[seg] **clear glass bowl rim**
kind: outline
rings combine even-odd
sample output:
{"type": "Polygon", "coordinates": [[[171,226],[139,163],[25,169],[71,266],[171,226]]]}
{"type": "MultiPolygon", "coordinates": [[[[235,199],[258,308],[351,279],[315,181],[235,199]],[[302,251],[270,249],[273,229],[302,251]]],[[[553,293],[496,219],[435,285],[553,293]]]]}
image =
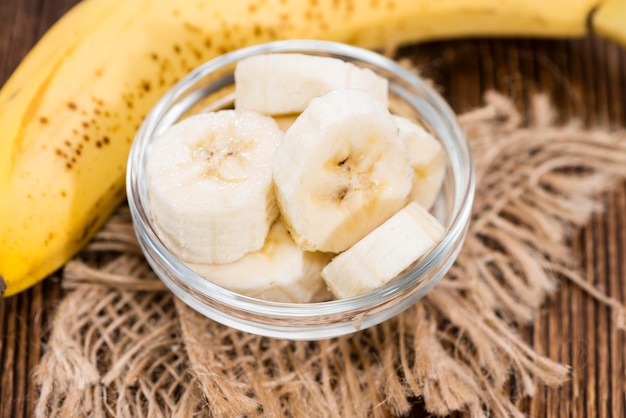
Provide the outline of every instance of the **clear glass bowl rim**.
{"type": "Polygon", "coordinates": [[[421,279],[436,262],[443,258],[463,240],[469,221],[475,186],[474,164],[466,137],[453,112],[443,98],[423,80],[393,61],[375,52],[340,43],[316,40],[287,40],[255,45],[230,52],[206,62],[195,69],[173,86],[156,104],[140,126],[130,151],[127,170],[127,198],[136,232],[139,238],[149,244],[152,257],[170,268],[170,272],[196,291],[220,304],[251,314],[285,319],[310,318],[347,313],[367,309],[399,296],[421,279]],[[455,199],[452,220],[444,238],[415,268],[385,285],[366,294],[347,299],[305,304],[274,302],[256,299],[238,294],[209,282],[191,270],[170,253],[158,238],[144,209],[138,187],[140,171],[137,166],[148,142],[171,105],[188,92],[188,88],[212,72],[252,55],[267,53],[298,52],[306,53],[307,51],[348,57],[391,72],[416,88],[437,112],[457,140],[455,152],[459,153],[462,163],[453,174],[461,179],[460,185],[455,179],[455,199]]]}

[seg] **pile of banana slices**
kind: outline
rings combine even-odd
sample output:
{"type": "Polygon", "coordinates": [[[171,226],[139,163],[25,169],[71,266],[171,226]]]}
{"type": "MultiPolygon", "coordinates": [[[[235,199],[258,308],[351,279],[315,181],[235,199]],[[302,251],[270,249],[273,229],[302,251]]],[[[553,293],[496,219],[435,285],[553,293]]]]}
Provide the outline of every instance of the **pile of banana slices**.
{"type": "Polygon", "coordinates": [[[166,246],[199,275],[220,286],[250,297],[281,302],[305,303],[358,296],[388,283],[441,240],[446,230],[428,211],[439,193],[445,176],[446,156],[441,144],[414,121],[389,113],[388,80],[368,69],[334,58],[290,53],[258,55],[238,62],[235,73],[235,108],[196,114],[173,125],[156,138],[149,153],[146,171],[150,210],[157,233],[166,246]]]}

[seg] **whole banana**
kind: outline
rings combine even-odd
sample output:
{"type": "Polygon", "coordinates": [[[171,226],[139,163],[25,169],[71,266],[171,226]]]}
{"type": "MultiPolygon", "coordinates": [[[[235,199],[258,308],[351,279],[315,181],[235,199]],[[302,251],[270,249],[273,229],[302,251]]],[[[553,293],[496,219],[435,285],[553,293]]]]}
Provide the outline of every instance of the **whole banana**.
{"type": "Polygon", "coordinates": [[[587,33],[588,15],[597,8],[599,19],[598,33],[624,41],[626,28],[618,18],[626,11],[626,2],[589,0],[373,0],[365,2],[334,0],[183,0],[176,2],[164,0],[85,0],[77,5],[46,33],[19,66],[0,92],[0,290],[4,296],[12,295],[34,284],[61,266],[85,245],[123,199],[126,159],[134,134],[145,115],[167,88],[200,63],[225,52],[245,46],[277,39],[304,38],[328,39],[369,48],[379,48],[392,44],[475,35],[577,36],[587,33]],[[603,13],[604,4],[611,7],[611,13],[603,13]]]}

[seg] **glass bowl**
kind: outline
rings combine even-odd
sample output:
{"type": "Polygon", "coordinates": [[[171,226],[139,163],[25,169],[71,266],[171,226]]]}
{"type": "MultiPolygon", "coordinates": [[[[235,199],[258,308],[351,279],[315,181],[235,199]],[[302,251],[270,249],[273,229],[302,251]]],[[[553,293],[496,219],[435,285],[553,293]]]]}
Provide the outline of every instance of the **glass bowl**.
{"type": "Polygon", "coordinates": [[[261,44],[230,52],[207,62],[192,71],[165,94],[148,115],[138,131],[129,156],[127,171],[127,197],[138,240],[147,260],[157,275],[170,290],[187,305],[209,318],[231,327],[248,332],[273,337],[298,340],[314,340],[349,334],[378,324],[402,312],[422,297],[443,277],[457,257],[466,235],[474,193],[475,178],[473,162],[467,140],[454,114],[440,95],[414,74],[392,61],[374,52],[338,43],[308,40],[290,40],[261,44]],[[146,177],[146,156],[155,137],[166,128],[199,108],[215,110],[232,106],[234,99],[234,71],[236,63],[244,58],[259,54],[292,52],[335,57],[371,69],[388,80],[391,112],[415,118],[442,143],[447,154],[447,171],[442,190],[432,211],[446,228],[446,236],[434,248],[387,285],[353,298],[306,304],[271,302],[244,296],[213,284],[192,271],[167,248],[155,233],[148,204],[146,177]]]}

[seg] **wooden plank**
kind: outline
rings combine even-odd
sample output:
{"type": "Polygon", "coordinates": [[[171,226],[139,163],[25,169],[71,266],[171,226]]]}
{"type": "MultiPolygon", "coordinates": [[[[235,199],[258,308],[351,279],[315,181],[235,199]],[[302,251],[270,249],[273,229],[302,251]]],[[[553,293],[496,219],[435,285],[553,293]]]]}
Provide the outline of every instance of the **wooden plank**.
{"type": "Polygon", "coordinates": [[[17,323],[17,297],[6,300],[4,306],[8,314],[2,330],[2,334],[4,341],[4,347],[2,361],[2,374],[0,377],[0,387],[2,392],[0,394],[0,418],[10,418],[15,416],[13,412],[14,400],[16,396],[15,378],[14,359],[17,346],[15,338],[17,323]]]}
{"type": "MultiPolygon", "coordinates": [[[[626,299],[625,289],[626,285],[626,242],[626,185],[617,193],[611,194],[611,199],[608,206],[608,216],[614,220],[612,227],[615,232],[609,242],[610,263],[611,271],[609,293],[624,303],[626,299]]],[[[610,409],[613,417],[626,417],[626,333],[612,328],[611,333],[611,380],[612,390],[610,404],[610,409]]]]}
{"type": "Polygon", "coordinates": [[[26,397],[25,414],[23,415],[29,417],[34,416],[36,387],[32,378],[32,373],[39,361],[42,353],[42,341],[44,337],[43,324],[44,310],[43,306],[44,302],[44,298],[43,285],[33,287],[30,296],[31,301],[29,315],[28,349],[27,353],[28,355],[26,372],[27,376],[26,386],[24,389],[26,397]]]}

